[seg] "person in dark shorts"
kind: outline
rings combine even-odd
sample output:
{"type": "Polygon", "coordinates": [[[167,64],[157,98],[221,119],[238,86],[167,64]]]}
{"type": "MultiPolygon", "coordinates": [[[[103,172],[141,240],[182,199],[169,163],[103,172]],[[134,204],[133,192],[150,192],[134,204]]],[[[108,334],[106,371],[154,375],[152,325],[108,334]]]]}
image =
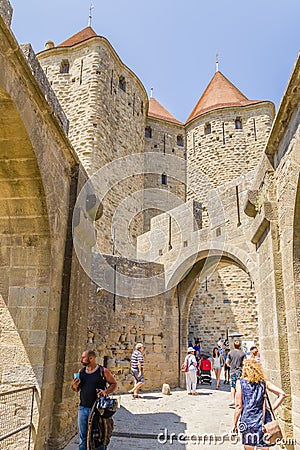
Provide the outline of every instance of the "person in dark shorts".
{"type": "Polygon", "coordinates": [[[241,342],[237,340],[234,343],[234,349],[229,352],[226,359],[226,363],[230,368],[230,382],[231,388],[232,402],[228,406],[235,406],[236,381],[241,378],[243,363],[246,355],[241,349],[241,342]]]}
{"type": "MultiPolygon", "coordinates": [[[[112,393],[118,387],[115,379],[111,372],[106,368],[96,363],[96,353],[92,350],[87,350],[82,353],[81,362],[84,367],[76,374],[74,374],[75,378],[73,379],[72,386],[73,391],[78,392],[80,391],[80,403],[78,411],[78,420],[79,438],[80,438],[78,450],[87,450],[88,428],[88,418],[94,403],[96,399],[102,395],[106,395],[112,393]]],[[[107,436],[103,436],[103,442],[108,442],[112,433],[113,423],[111,418],[109,419],[102,419],[107,421],[109,426],[104,427],[107,429],[110,427],[111,431],[108,430],[107,436]]],[[[97,450],[105,450],[108,448],[108,444],[97,446],[97,450]]]]}
{"type": "Polygon", "coordinates": [[[144,349],[144,345],[141,343],[137,343],[131,357],[131,370],[133,377],[134,375],[135,383],[133,389],[129,391],[133,396],[133,398],[140,398],[139,394],[138,393],[140,389],[144,383],[144,358],[142,352],[144,349]]]}

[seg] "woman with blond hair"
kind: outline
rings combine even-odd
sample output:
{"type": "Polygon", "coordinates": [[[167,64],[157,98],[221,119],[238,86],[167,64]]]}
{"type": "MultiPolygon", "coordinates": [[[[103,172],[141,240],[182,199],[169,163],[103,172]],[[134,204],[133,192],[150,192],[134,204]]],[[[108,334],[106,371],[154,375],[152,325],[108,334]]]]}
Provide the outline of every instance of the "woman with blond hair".
{"type": "Polygon", "coordinates": [[[284,391],[265,379],[262,367],[260,363],[254,359],[250,359],[245,362],[243,367],[242,378],[236,382],[236,395],[235,399],[236,403],[234,415],[233,433],[237,433],[237,425],[240,417],[239,429],[242,435],[242,441],[245,450],[264,449],[268,449],[269,447],[264,439],[264,434],[262,429],[263,421],[263,415],[265,415],[264,424],[272,420],[269,410],[264,406],[266,390],[273,392],[277,397],[272,408],[274,411],[281,404],[286,396],[284,391]]]}

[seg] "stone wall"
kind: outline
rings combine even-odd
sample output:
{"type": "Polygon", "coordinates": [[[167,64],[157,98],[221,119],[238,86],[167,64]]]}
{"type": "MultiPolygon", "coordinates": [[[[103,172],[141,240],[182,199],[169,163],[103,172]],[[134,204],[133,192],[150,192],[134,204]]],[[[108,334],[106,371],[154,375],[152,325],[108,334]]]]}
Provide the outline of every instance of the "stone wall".
{"type": "Polygon", "coordinates": [[[254,288],[248,275],[237,267],[232,266],[228,266],[215,272],[201,284],[194,298],[190,311],[188,340],[194,342],[197,337],[202,341],[202,347],[204,352],[211,354],[213,348],[217,343],[220,336],[224,339],[232,332],[237,332],[243,335],[242,340],[254,340],[257,346],[259,345],[258,334],[258,327],[257,306],[254,288]]]}
{"type": "MultiPolygon", "coordinates": [[[[89,176],[94,175],[107,164],[124,157],[144,152],[144,141],[146,117],[148,101],[144,88],[138,79],[121,61],[107,40],[101,37],[96,37],[70,48],[55,48],[41,52],[38,56],[41,64],[70,122],[69,137],[89,176]],[[69,61],[69,73],[60,73],[61,61],[69,61]]],[[[128,210],[123,213],[129,215],[131,226],[125,238],[135,243],[136,237],[143,230],[143,218],[138,214],[143,208],[143,195],[136,197],[132,195],[135,191],[142,192],[143,186],[143,166],[133,158],[131,162],[131,173],[121,166],[122,164],[110,166],[107,172],[98,172],[97,179],[100,184],[105,176],[108,184],[107,192],[102,193],[103,215],[98,224],[98,248],[100,252],[111,253],[113,249],[112,234],[111,230],[113,217],[117,215],[117,222],[123,221],[123,217],[118,208],[126,199],[130,198],[130,214],[128,210]],[[113,177],[118,174],[114,185],[108,178],[113,177]]],[[[128,256],[134,257],[136,251],[132,251],[128,256]]],[[[115,250],[121,243],[115,242],[115,250]]],[[[116,241],[120,238],[116,234],[116,241]]]]}
{"type": "Polygon", "coordinates": [[[270,102],[265,102],[252,106],[226,108],[209,112],[197,118],[186,127],[187,135],[187,183],[188,189],[187,198],[193,198],[205,203],[206,195],[209,190],[250,171],[256,167],[262,155],[272,124],[274,113],[274,105],[270,102]],[[239,116],[243,129],[235,129],[235,120],[239,116]],[[206,135],[204,130],[207,123],[211,124],[211,133],[206,135]]]}
{"type": "MultiPolygon", "coordinates": [[[[185,126],[149,117],[147,119],[147,125],[151,130],[151,137],[145,137],[145,152],[157,153],[159,155],[167,155],[173,157],[174,161],[172,165],[170,163],[170,158],[165,158],[164,162],[162,158],[159,158],[159,164],[156,169],[156,173],[151,173],[149,168],[145,163],[144,190],[144,232],[149,231],[151,218],[157,215],[174,208],[176,205],[185,201],[186,193],[186,166],[185,161],[186,156],[185,143],[185,132],[184,127],[185,126]],[[156,208],[152,205],[159,205],[156,208]],[[181,161],[178,158],[185,160],[181,161]],[[170,193],[174,195],[168,195],[170,193]]],[[[152,167],[154,166],[152,161],[152,167]]]]}
{"type": "Polygon", "coordinates": [[[11,25],[13,10],[11,5],[9,1],[7,0],[1,0],[0,3],[0,15],[1,17],[8,27],[11,25]]]}
{"type": "Polygon", "coordinates": [[[0,108],[2,125],[0,131],[1,163],[0,176],[1,190],[0,207],[1,273],[0,277],[1,317],[1,333],[0,342],[1,356],[0,367],[1,385],[6,389],[33,385],[37,389],[34,413],[34,436],[36,448],[44,448],[51,434],[53,406],[56,392],[61,305],[65,292],[62,282],[68,278],[68,259],[64,257],[69,217],[71,187],[78,160],[66,137],[63,129],[54,115],[52,107],[48,104],[32,69],[8,28],[0,20],[0,108]]]}
{"type": "MultiPolygon", "coordinates": [[[[159,264],[135,262],[123,258],[111,257],[106,257],[107,262],[111,265],[116,265],[116,288],[118,292],[119,277],[121,273],[125,273],[128,278],[128,293],[126,297],[96,287],[92,288],[88,315],[91,340],[89,346],[98,350],[99,362],[108,367],[115,374],[118,384],[118,393],[126,392],[133,387],[133,379],[130,368],[131,355],[137,342],[143,342],[145,346],[145,384],[143,388],[147,392],[161,387],[163,383],[168,383],[174,387],[178,385],[179,361],[178,334],[179,330],[177,301],[172,291],[160,294],[154,297],[148,297],[148,292],[143,291],[143,284],[137,286],[134,281],[134,277],[150,277],[157,286],[164,287],[164,275],[159,264]]],[[[103,271],[102,264],[95,255],[94,265],[95,269],[103,271]]]]}
{"type": "MultiPolygon", "coordinates": [[[[56,386],[54,398],[55,405],[53,410],[52,419],[52,429],[51,438],[47,444],[47,448],[55,450],[62,448],[71,438],[77,432],[77,422],[76,413],[78,405],[78,397],[71,388],[73,374],[78,371],[81,355],[87,346],[88,326],[88,304],[87,300],[89,296],[91,282],[89,277],[83,268],[77,257],[76,251],[73,247],[72,234],[72,224],[69,220],[69,230],[67,242],[65,249],[65,273],[69,273],[68,279],[64,279],[63,286],[63,303],[60,310],[59,329],[59,337],[58,360],[56,371],[56,386]]],[[[87,174],[80,165],[70,193],[70,220],[72,217],[76,198],[87,179],[87,174]]]]}
{"type": "Polygon", "coordinates": [[[249,215],[253,217],[250,240],[255,244],[259,259],[260,279],[256,286],[258,295],[259,317],[259,329],[264,365],[268,378],[276,384],[283,387],[288,396],[279,412],[286,437],[294,438],[297,444],[286,447],[290,449],[299,449],[300,436],[299,401],[300,395],[299,334],[299,200],[300,147],[299,130],[300,117],[299,110],[299,95],[300,61],[298,57],[274,123],[270,137],[265,150],[266,156],[262,162],[253,182],[246,207],[249,215]]]}

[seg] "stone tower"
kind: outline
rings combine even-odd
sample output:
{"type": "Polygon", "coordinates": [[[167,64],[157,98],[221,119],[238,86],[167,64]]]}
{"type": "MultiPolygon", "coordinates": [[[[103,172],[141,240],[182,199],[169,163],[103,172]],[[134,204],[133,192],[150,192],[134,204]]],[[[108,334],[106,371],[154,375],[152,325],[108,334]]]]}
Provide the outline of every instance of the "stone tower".
{"type": "MultiPolygon", "coordinates": [[[[230,190],[235,197],[238,211],[233,211],[233,221],[237,231],[242,219],[243,194],[239,178],[257,167],[270,133],[274,115],[274,105],[268,101],[248,100],[221,72],[217,71],[188,118],[185,125],[187,140],[187,199],[198,199],[202,204],[203,227],[207,226],[209,219],[207,212],[207,194],[210,190],[231,182],[230,190]]],[[[246,273],[234,266],[230,265],[219,269],[201,284],[194,298],[190,312],[189,327],[189,340],[198,338],[202,340],[204,351],[210,352],[220,335],[225,338],[228,332],[237,331],[243,334],[243,339],[256,341],[258,336],[256,298],[253,284],[246,273]]]]}
{"type": "MultiPolygon", "coordinates": [[[[102,233],[98,233],[98,247],[101,253],[110,253],[114,250],[117,255],[121,247],[128,241],[135,240],[136,235],[143,231],[143,219],[138,215],[143,201],[132,196],[130,218],[124,216],[124,209],[119,213],[120,217],[115,216],[118,206],[135,191],[143,191],[143,167],[137,167],[138,174],[132,175],[121,159],[130,155],[143,153],[145,128],[148,100],[144,87],[135,74],[122,62],[109,42],[103,37],[98,36],[90,26],[56,46],[47,43],[46,49],[37,56],[70,122],[69,137],[87,172],[91,176],[112,161],[122,161],[111,169],[115,179],[105,180],[110,186],[103,200],[103,215],[96,225],[102,233]],[[126,226],[122,231],[111,229],[126,220],[131,223],[128,237],[126,226]],[[115,241],[113,245],[111,237],[115,233],[115,241]],[[113,226],[113,217],[117,220],[113,226]]],[[[136,256],[133,249],[127,256],[136,256]]],[[[100,179],[106,176],[100,173],[100,179]]]]}
{"type": "Polygon", "coordinates": [[[150,219],[159,212],[174,208],[176,199],[185,202],[185,134],[183,124],[177,120],[153,97],[149,101],[143,85],[134,73],[122,62],[109,42],[103,37],[98,36],[90,26],[56,46],[51,41],[47,42],[46,49],[38,54],[38,58],[70,122],[69,138],[90,177],[107,164],[138,153],[140,158],[130,158],[130,169],[133,174],[128,174],[128,165],[118,164],[111,169],[117,172],[117,183],[113,183],[109,191],[103,200],[103,217],[96,223],[100,231],[98,245],[100,252],[122,254],[128,257],[135,257],[135,242],[138,235],[149,229],[150,219]],[[169,171],[170,164],[167,158],[143,158],[144,152],[155,152],[161,156],[171,155],[176,156],[171,175],[169,171]],[[130,198],[130,211],[117,207],[130,198]],[[127,242],[131,242],[133,246],[126,247],[127,255],[121,252],[127,242]],[[110,238],[115,232],[115,246],[110,238]],[[130,225],[124,234],[126,220],[130,225]],[[121,211],[116,219],[116,212],[121,211]]]}
{"type": "Polygon", "coordinates": [[[179,121],[165,108],[156,99],[151,96],[149,102],[149,108],[147,120],[147,125],[145,129],[145,152],[150,153],[155,153],[154,160],[159,156],[159,167],[156,173],[145,173],[144,196],[144,231],[150,230],[150,221],[152,217],[172,209],[181,203],[185,202],[186,196],[186,170],[185,131],[183,123],[179,121]]]}
{"type": "Polygon", "coordinates": [[[221,72],[217,71],[197,103],[186,122],[187,146],[187,170],[188,198],[192,198],[196,195],[200,201],[204,201],[207,190],[214,188],[234,179],[256,168],[261,157],[270,132],[274,115],[274,105],[271,101],[248,100],[221,72]]]}

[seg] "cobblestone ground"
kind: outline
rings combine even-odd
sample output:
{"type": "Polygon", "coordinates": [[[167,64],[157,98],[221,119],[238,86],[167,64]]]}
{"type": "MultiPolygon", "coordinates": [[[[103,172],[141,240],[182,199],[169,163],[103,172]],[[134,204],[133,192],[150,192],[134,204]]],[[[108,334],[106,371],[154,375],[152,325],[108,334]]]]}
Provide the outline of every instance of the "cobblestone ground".
{"type": "MultiPolygon", "coordinates": [[[[229,432],[232,426],[233,414],[233,409],[228,407],[230,400],[230,387],[222,384],[220,391],[215,389],[215,380],[212,385],[205,385],[198,387],[199,396],[188,396],[186,391],[179,389],[173,390],[171,396],[165,396],[160,393],[144,393],[140,399],[132,399],[131,394],[121,395],[121,407],[115,415],[115,429],[109,448],[111,450],[156,450],[199,449],[221,448],[225,450],[242,449],[240,442],[231,442],[229,432]],[[190,438],[184,440],[184,436],[190,438]]],[[[64,450],[78,450],[78,437],[76,436],[64,450]]]]}

